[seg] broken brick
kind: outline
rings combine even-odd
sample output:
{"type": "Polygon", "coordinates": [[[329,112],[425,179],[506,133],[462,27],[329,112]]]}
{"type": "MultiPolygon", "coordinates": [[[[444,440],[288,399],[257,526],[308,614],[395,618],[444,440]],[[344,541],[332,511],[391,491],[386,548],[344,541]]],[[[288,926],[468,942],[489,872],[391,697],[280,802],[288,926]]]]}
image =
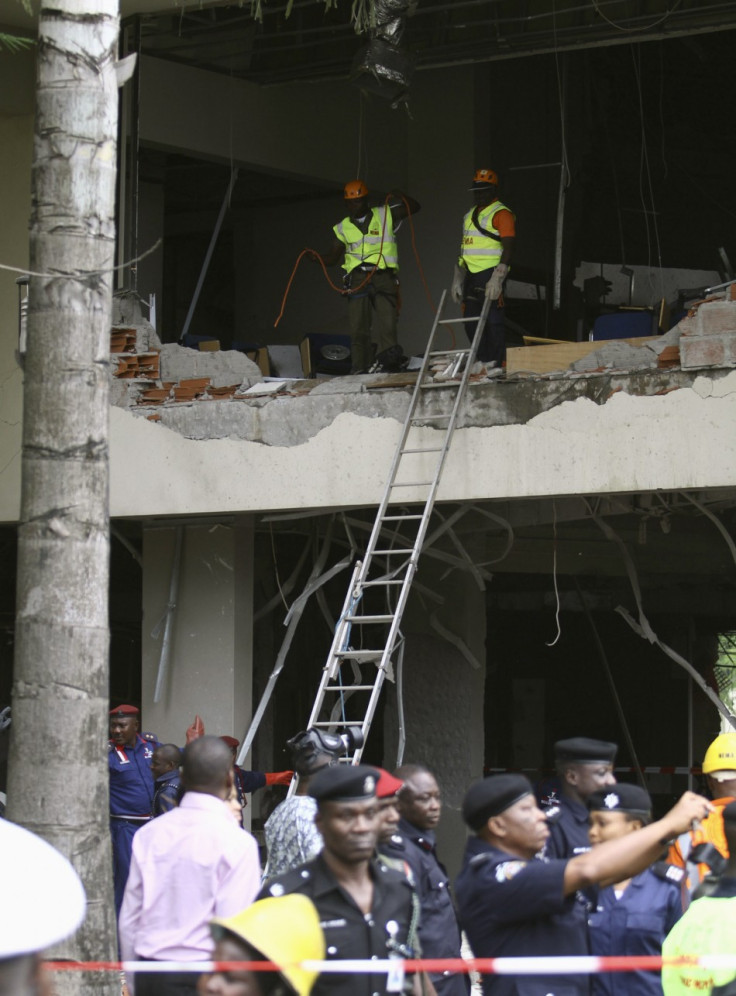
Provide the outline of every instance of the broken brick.
{"type": "Polygon", "coordinates": [[[714,366],[736,366],[736,333],[726,333],[719,334],[697,335],[683,335],[680,339],[681,364],[683,368],[688,368],[714,366]]]}
{"type": "Polygon", "coordinates": [[[731,333],[736,334],[736,302],[718,300],[716,301],[707,301],[698,308],[695,329],[696,334],[707,335],[718,335],[724,333],[731,333]]]}
{"type": "Polygon", "coordinates": [[[679,366],[680,362],[680,350],[678,345],[666,346],[658,355],[658,360],[657,364],[658,368],[667,368],[679,366]]]}

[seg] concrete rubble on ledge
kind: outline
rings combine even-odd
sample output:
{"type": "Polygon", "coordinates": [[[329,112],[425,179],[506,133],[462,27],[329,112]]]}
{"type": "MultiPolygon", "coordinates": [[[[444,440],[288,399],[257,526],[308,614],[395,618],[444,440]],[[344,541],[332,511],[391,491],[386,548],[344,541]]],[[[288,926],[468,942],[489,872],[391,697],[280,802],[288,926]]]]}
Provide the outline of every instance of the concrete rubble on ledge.
{"type": "MultiPolygon", "coordinates": [[[[138,315],[119,313],[115,316],[121,324],[113,329],[111,404],[161,424],[187,438],[201,440],[223,438],[245,439],[273,446],[301,445],[347,410],[360,417],[404,419],[417,372],[347,376],[321,380],[288,380],[278,384],[265,381],[257,364],[237,351],[202,352],[174,344],[161,344],[153,328],[138,315]]],[[[700,301],[676,327],[657,339],[635,346],[613,340],[572,363],[568,369],[539,374],[519,372],[502,379],[485,376],[485,371],[473,373],[459,426],[522,425],[543,411],[583,396],[601,405],[617,392],[650,397],[693,385],[697,371],[705,369],[717,380],[736,365],[736,299],[700,301]]],[[[443,411],[445,391],[432,390],[422,403],[427,416],[443,411]]],[[[548,348],[543,346],[526,347],[533,350],[548,348]]]]}

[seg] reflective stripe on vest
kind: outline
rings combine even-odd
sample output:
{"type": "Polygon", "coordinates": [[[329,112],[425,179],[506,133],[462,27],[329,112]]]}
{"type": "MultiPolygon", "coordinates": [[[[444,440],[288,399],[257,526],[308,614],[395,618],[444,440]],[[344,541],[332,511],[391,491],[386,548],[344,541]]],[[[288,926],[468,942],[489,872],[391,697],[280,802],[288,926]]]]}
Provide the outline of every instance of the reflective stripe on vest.
{"type": "Polygon", "coordinates": [[[367,233],[363,233],[348,216],[334,227],[335,236],[345,245],[345,258],[342,268],[348,273],[361,264],[371,266],[378,265],[379,269],[391,268],[398,269],[398,254],[391,212],[384,206],[371,208],[371,218],[367,233]]]}
{"type": "Polygon", "coordinates": [[[498,241],[480,232],[473,220],[475,209],[468,211],[464,218],[462,240],[459,259],[459,264],[464,266],[471,272],[476,272],[494,267],[499,263],[503,250],[498,230],[492,224],[496,213],[501,210],[509,210],[501,201],[495,201],[478,212],[478,221],[481,226],[497,237],[498,241]]]}

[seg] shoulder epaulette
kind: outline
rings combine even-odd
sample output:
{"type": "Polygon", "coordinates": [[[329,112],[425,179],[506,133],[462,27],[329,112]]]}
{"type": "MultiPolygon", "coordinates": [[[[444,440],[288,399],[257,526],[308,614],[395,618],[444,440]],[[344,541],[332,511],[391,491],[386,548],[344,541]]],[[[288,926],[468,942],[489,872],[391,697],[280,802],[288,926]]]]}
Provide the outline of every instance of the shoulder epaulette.
{"type": "Polygon", "coordinates": [[[150,742],[157,742],[158,738],[156,734],[149,732],[143,732],[139,735],[144,739],[150,742]]]}
{"type": "Polygon", "coordinates": [[[651,870],[654,875],[662,880],[669,881],[676,885],[680,885],[685,877],[686,873],[684,869],[664,861],[658,861],[651,866],[651,870]]]}
{"type": "Polygon", "coordinates": [[[489,853],[482,853],[477,855],[470,859],[469,864],[473,867],[477,867],[485,863],[491,859],[492,855],[489,853]]]}

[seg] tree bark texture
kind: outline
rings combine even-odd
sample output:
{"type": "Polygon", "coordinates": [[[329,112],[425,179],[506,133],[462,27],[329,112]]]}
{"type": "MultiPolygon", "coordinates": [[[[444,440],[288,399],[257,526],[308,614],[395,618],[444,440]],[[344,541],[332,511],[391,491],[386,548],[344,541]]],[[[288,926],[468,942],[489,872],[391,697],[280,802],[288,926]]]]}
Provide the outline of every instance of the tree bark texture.
{"type": "MultiPolygon", "coordinates": [[[[57,946],[54,956],[84,960],[116,958],[116,933],[113,902],[107,770],[109,509],[108,492],[108,378],[115,226],[114,219],[118,98],[115,70],[118,32],[118,0],[44,0],[40,11],[29,268],[44,275],[30,278],[27,351],[25,368],[21,523],[19,533],[16,638],[7,816],[42,836],[69,858],[84,881],[88,903],[86,921],[74,938],[57,946]]],[[[56,974],[52,982],[57,993],[120,994],[120,980],[115,974],[67,973],[56,974]]]]}

